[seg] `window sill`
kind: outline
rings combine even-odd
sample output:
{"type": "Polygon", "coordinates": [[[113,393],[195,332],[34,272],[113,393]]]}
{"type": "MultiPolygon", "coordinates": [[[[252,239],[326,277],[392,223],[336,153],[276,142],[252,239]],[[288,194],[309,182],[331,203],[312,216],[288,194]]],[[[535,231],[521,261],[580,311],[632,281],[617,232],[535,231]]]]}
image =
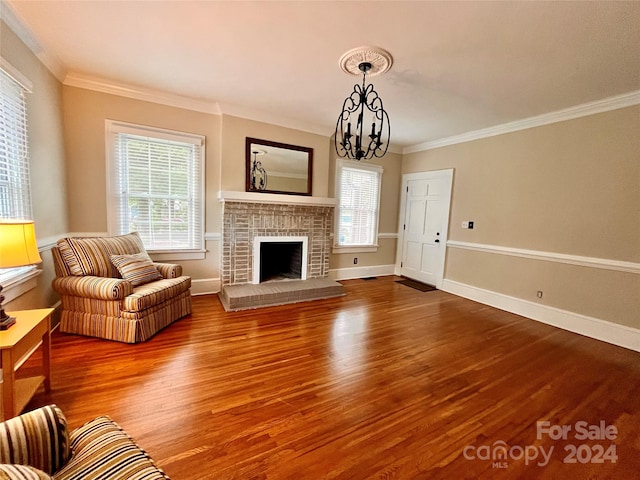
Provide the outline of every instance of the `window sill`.
{"type": "Polygon", "coordinates": [[[5,298],[3,303],[8,303],[22,295],[37,286],[37,278],[43,271],[35,268],[33,269],[10,278],[8,280],[4,280],[2,294],[5,298]]]}
{"type": "Polygon", "coordinates": [[[185,260],[200,260],[206,258],[206,250],[196,250],[174,251],[159,251],[147,250],[147,252],[152,259],[157,262],[165,262],[185,260]]]}
{"type": "Polygon", "coordinates": [[[362,253],[373,253],[377,252],[379,245],[366,245],[361,246],[333,246],[332,253],[339,254],[362,253]]]}

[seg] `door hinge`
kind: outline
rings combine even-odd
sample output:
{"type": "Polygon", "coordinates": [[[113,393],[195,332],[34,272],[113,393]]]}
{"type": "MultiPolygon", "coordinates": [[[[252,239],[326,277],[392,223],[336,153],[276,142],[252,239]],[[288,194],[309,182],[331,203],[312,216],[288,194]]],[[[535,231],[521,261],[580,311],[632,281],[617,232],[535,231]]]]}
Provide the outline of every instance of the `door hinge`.
{"type": "Polygon", "coordinates": [[[406,191],[408,194],[409,190],[408,185],[406,188],[406,191]]]}
{"type": "Polygon", "coordinates": [[[403,224],[403,230],[406,230],[406,224],[403,224]]]}
{"type": "Polygon", "coordinates": [[[403,266],[403,262],[401,262],[401,269],[403,266]]]}

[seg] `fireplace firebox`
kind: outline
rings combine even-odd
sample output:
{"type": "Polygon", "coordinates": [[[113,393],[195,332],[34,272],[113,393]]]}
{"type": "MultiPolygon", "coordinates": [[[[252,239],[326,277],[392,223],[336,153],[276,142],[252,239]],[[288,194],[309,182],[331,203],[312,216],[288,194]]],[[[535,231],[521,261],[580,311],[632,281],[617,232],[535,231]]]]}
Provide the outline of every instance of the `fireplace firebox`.
{"type": "Polygon", "coordinates": [[[308,241],[307,237],[254,237],[253,280],[254,284],[295,279],[306,280],[307,276],[307,249],[308,241]]]}
{"type": "Polygon", "coordinates": [[[301,279],[302,257],[302,242],[261,242],[260,283],[268,281],[274,281],[290,279],[301,279]]]}

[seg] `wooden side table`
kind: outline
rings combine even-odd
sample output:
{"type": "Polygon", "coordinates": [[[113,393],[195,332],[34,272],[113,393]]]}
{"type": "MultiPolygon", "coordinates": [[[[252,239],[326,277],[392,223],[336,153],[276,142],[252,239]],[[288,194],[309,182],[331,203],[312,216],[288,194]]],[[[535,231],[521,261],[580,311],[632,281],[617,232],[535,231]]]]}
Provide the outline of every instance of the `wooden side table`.
{"type": "Polygon", "coordinates": [[[40,385],[44,385],[45,391],[50,391],[50,327],[52,308],[7,312],[11,316],[16,318],[16,323],[7,330],[0,331],[0,369],[2,380],[2,412],[0,412],[0,420],[5,420],[18,415],[30,400],[36,392],[40,385]],[[42,366],[41,375],[16,380],[15,375],[16,371],[34,352],[42,343],[42,366]]]}

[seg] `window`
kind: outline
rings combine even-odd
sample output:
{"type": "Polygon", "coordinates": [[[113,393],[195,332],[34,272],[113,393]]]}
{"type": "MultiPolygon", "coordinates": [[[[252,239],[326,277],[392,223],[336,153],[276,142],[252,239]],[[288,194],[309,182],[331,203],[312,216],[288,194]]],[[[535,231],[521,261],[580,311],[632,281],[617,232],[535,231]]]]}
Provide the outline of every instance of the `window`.
{"type": "Polygon", "coordinates": [[[203,203],[204,137],[200,136],[136,125],[106,121],[109,173],[109,196],[108,203],[110,234],[121,234],[138,231],[148,251],[158,253],[181,253],[166,258],[183,259],[204,257],[204,210],[203,203]]]}
{"type": "Polygon", "coordinates": [[[337,166],[337,175],[336,188],[339,201],[336,224],[336,246],[341,247],[377,247],[378,222],[380,189],[383,170],[379,165],[365,165],[339,160],[337,166]]]}
{"type": "MultiPolygon", "coordinates": [[[[29,220],[33,219],[30,190],[27,123],[26,94],[31,92],[31,82],[1,57],[0,58],[0,218],[29,220]]],[[[0,269],[0,284],[6,287],[25,278],[37,268],[33,266],[7,269],[0,269]]]]}

